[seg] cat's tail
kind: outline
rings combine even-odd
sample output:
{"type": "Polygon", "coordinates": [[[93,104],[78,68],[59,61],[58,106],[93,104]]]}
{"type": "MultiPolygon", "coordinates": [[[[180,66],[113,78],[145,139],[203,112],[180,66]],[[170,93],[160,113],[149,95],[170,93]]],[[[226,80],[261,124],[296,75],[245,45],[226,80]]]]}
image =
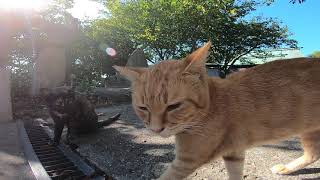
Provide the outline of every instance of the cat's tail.
{"type": "Polygon", "coordinates": [[[118,120],[121,115],[120,113],[117,114],[111,117],[106,120],[100,121],[98,123],[98,128],[100,128],[106,126],[107,126],[118,120]]]}

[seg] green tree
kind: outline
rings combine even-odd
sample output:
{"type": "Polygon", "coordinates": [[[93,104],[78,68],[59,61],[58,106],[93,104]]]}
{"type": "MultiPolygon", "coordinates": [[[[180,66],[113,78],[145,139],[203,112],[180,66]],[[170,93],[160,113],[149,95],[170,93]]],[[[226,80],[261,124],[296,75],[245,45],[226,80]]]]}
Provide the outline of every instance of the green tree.
{"type": "Polygon", "coordinates": [[[320,51],[315,51],[310,55],[309,56],[309,57],[316,58],[320,58],[320,51]]]}
{"type": "Polygon", "coordinates": [[[132,1],[112,0],[107,0],[105,3],[108,10],[105,19],[92,23],[92,34],[97,38],[111,33],[111,31],[119,33],[119,41],[125,40],[132,43],[132,46],[142,46],[148,56],[149,61],[155,62],[172,58],[181,58],[202,44],[210,39],[212,40],[212,52],[209,61],[218,64],[222,65],[222,71],[226,73],[229,71],[229,67],[237,61],[245,61],[245,56],[249,54],[260,57],[265,57],[269,55],[264,49],[284,47],[296,47],[296,41],[289,38],[289,34],[287,28],[271,18],[256,17],[249,19],[248,15],[252,12],[260,5],[270,1],[244,1],[228,0],[224,1],[216,0],[201,0],[197,1],[187,0],[174,0],[170,1],[158,0],[149,1],[143,0],[132,1]]]}
{"type": "Polygon", "coordinates": [[[293,4],[297,3],[297,2],[301,4],[302,3],[306,1],[307,0],[290,0],[290,3],[294,3],[293,4]]]}
{"type": "Polygon", "coordinates": [[[73,7],[74,3],[74,0],[53,0],[49,5],[49,7],[44,11],[42,11],[40,15],[41,15],[44,20],[55,23],[62,24],[67,24],[71,22],[69,21],[73,21],[73,17],[72,16],[67,10],[73,7]]]}

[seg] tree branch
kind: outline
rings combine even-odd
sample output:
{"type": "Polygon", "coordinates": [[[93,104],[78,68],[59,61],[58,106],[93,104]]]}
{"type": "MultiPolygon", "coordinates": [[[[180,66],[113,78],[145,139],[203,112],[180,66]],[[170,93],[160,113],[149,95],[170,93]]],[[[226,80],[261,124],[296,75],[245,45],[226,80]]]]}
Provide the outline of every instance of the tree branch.
{"type": "Polygon", "coordinates": [[[147,58],[148,61],[154,64],[155,64],[155,61],[151,60],[152,59],[147,58]]]}
{"type": "Polygon", "coordinates": [[[257,46],[255,46],[251,48],[250,49],[243,53],[242,53],[238,56],[233,59],[232,60],[230,64],[231,67],[238,59],[239,59],[243,56],[249,53],[255,49],[259,47],[257,46]]]}
{"type": "Polygon", "coordinates": [[[161,49],[155,48],[155,50],[158,55],[160,59],[160,60],[164,60],[163,53],[161,49]]]}
{"type": "Polygon", "coordinates": [[[221,68],[223,74],[220,75],[221,78],[225,78],[225,77],[229,72],[229,70],[236,61],[243,56],[249,53],[255,49],[259,47],[257,46],[255,46],[251,48],[243,53],[242,53],[233,59],[231,61],[230,66],[228,62],[229,61],[225,61],[222,67],[221,68]]]}
{"type": "Polygon", "coordinates": [[[193,40],[192,38],[192,43],[191,52],[192,52],[196,50],[196,40],[193,40]]]}

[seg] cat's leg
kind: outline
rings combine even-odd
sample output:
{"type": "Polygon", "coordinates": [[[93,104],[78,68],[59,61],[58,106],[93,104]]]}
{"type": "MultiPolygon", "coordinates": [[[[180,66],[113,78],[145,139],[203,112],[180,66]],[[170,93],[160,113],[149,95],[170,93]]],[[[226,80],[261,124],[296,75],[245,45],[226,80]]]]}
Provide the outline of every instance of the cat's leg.
{"type": "Polygon", "coordinates": [[[60,142],[61,136],[63,131],[64,125],[64,123],[62,119],[57,119],[59,120],[55,120],[54,127],[54,139],[52,144],[54,145],[58,145],[60,142]]]}
{"type": "Polygon", "coordinates": [[[312,163],[316,161],[320,158],[320,130],[302,134],[301,137],[301,141],[303,146],[304,152],[303,156],[302,156],[291,162],[285,165],[281,164],[273,166],[271,169],[272,172],[276,174],[289,174],[296,171],[301,169],[312,163]]]}
{"type": "Polygon", "coordinates": [[[224,162],[229,176],[229,180],[241,180],[243,176],[243,169],[245,157],[245,153],[244,151],[241,151],[237,152],[233,152],[223,156],[224,162]]]}
{"type": "Polygon", "coordinates": [[[68,119],[66,119],[67,132],[67,136],[66,137],[67,144],[70,144],[71,134],[70,120],[68,119]]]}
{"type": "Polygon", "coordinates": [[[181,180],[188,176],[190,174],[203,164],[204,164],[204,161],[202,161],[199,159],[195,159],[187,157],[183,158],[176,157],[176,159],[172,162],[168,168],[161,176],[158,180],[181,180]]]}
{"type": "Polygon", "coordinates": [[[212,159],[216,157],[216,153],[213,153],[213,149],[218,145],[214,143],[210,143],[206,137],[207,136],[201,136],[185,133],[180,134],[176,135],[176,141],[175,150],[176,154],[175,159],[162,175],[160,176],[159,180],[181,180],[185,178],[193,172],[198,168],[212,159]],[[214,146],[208,146],[212,144],[214,146]]]}

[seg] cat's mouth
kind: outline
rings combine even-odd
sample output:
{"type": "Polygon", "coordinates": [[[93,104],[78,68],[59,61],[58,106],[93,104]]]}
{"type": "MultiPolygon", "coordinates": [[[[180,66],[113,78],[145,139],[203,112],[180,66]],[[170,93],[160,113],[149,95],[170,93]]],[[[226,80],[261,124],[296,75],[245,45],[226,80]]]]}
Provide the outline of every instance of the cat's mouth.
{"type": "Polygon", "coordinates": [[[150,135],[155,136],[160,136],[164,138],[168,138],[177,134],[179,134],[170,130],[168,129],[170,128],[165,128],[160,132],[156,132],[152,130],[148,127],[147,126],[148,132],[149,130],[150,135]]]}

